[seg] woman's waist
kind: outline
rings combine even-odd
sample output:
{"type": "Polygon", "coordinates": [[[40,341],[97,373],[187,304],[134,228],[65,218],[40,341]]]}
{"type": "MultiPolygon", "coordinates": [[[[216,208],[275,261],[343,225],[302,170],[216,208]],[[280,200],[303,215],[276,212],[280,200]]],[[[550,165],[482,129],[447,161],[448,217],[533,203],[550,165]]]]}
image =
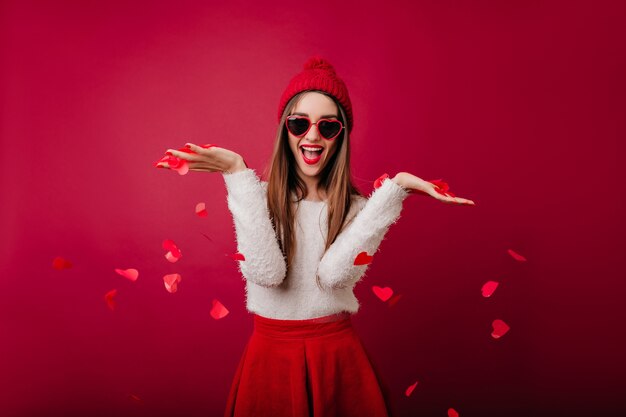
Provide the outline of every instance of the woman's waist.
{"type": "Polygon", "coordinates": [[[314,337],[334,333],[348,329],[352,327],[351,317],[352,313],[345,311],[319,317],[304,319],[279,319],[266,317],[253,312],[254,324],[254,331],[264,335],[274,337],[291,338],[314,337]]]}

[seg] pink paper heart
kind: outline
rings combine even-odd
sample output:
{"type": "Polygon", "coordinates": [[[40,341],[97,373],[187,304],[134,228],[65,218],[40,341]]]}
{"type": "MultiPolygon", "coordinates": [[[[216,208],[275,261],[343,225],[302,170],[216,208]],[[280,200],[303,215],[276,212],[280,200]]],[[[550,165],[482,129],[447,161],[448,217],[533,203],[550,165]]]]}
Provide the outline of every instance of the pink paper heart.
{"type": "Polygon", "coordinates": [[[526,258],[511,249],[506,250],[509,254],[511,256],[516,260],[520,262],[525,262],[526,260],[526,258]]]}
{"type": "Polygon", "coordinates": [[[393,290],[392,289],[388,287],[384,287],[384,288],[376,286],[372,286],[372,289],[376,296],[383,301],[383,302],[388,300],[393,294],[393,290]]]}
{"type": "Polygon", "coordinates": [[[499,319],[497,319],[492,322],[493,332],[492,330],[491,336],[495,339],[497,339],[501,337],[509,331],[510,327],[503,321],[499,319]]]}
{"type": "Polygon", "coordinates": [[[448,412],[448,417],[459,417],[459,413],[453,408],[449,408],[447,414],[448,412]]]}
{"type": "Polygon", "coordinates": [[[368,255],[367,252],[363,251],[365,252],[360,252],[356,257],[354,261],[354,265],[362,265],[369,264],[373,261],[373,256],[368,255]]]}
{"type": "Polygon", "coordinates": [[[482,286],[481,290],[483,297],[490,297],[496,289],[498,287],[499,283],[495,281],[488,281],[482,286]]]}
{"type": "Polygon", "coordinates": [[[104,298],[110,310],[114,310],[116,306],[116,302],[113,298],[117,293],[117,289],[112,289],[105,294],[104,298]]]}
{"type": "Polygon", "coordinates": [[[173,274],[169,274],[164,276],[164,281],[165,287],[168,292],[173,293],[177,292],[177,287],[182,278],[179,273],[175,273],[173,274]]]}
{"type": "Polygon", "coordinates": [[[137,269],[128,269],[124,270],[115,268],[115,272],[116,272],[120,275],[132,281],[136,281],[139,273],[137,269]]]}
{"type": "Polygon", "coordinates": [[[195,212],[199,217],[206,217],[208,216],[208,212],[207,212],[205,203],[203,202],[201,202],[196,205],[195,212]]]}
{"type": "Polygon", "coordinates": [[[60,270],[64,269],[68,269],[72,267],[72,263],[62,257],[55,257],[53,260],[52,265],[54,269],[60,270]]]}
{"type": "Polygon", "coordinates": [[[416,381],[415,383],[408,387],[405,391],[405,396],[409,397],[417,385],[419,381],[416,381]]]}
{"type": "Polygon", "coordinates": [[[218,300],[213,298],[212,302],[212,306],[211,311],[210,313],[213,318],[217,320],[222,318],[226,316],[229,312],[227,308],[218,300]]]}

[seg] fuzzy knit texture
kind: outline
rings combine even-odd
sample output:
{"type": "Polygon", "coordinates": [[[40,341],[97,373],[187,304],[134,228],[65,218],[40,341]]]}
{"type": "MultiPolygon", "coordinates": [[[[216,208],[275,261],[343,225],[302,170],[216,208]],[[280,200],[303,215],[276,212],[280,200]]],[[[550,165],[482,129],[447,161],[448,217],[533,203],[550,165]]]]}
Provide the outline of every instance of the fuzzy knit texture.
{"type": "Polygon", "coordinates": [[[239,261],[239,269],[246,284],[246,306],[248,311],[264,317],[287,320],[302,320],[320,317],[345,311],[355,314],[359,309],[360,305],[352,290],[366,273],[369,265],[354,265],[354,259],[363,250],[372,256],[376,253],[390,226],[399,219],[404,199],[410,194],[407,190],[390,179],[385,179],[380,187],[374,190],[370,197],[354,196],[346,225],[328,250],[324,251],[327,234],[327,203],[303,200],[296,204],[296,251],[293,265],[287,275],[286,260],[280,249],[276,233],[272,225],[267,204],[267,182],[261,181],[253,169],[249,168],[241,171],[222,174],[226,185],[228,207],[233,217],[238,252],[244,255],[245,260],[239,261]],[[316,274],[319,275],[323,290],[316,285],[316,274]]]}

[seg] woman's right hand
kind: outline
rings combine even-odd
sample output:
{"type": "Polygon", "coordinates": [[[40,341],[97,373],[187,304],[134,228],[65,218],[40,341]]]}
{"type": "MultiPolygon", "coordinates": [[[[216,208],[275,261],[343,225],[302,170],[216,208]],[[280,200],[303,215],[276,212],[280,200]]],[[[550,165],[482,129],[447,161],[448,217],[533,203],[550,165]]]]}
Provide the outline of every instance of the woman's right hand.
{"type": "MultiPolygon", "coordinates": [[[[191,171],[198,171],[232,173],[246,169],[247,165],[241,155],[227,149],[211,145],[204,145],[210,147],[202,147],[188,142],[185,147],[195,153],[189,153],[172,149],[167,149],[166,155],[170,155],[186,161],[191,171]]],[[[171,168],[166,161],[161,161],[154,165],[157,167],[166,168],[171,168]]]]}

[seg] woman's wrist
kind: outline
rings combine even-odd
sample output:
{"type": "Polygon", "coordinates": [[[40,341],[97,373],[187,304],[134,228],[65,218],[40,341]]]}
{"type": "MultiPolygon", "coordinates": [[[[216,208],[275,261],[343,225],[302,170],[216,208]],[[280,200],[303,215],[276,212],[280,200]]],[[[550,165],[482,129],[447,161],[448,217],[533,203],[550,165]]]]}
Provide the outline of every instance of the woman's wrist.
{"type": "Polygon", "coordinates": [[[243,158],[244,157],[238,157],[236,161],[231,167],[224,171],[224,173],[229,174],[246,170],[248,167],[243,158]]]}

